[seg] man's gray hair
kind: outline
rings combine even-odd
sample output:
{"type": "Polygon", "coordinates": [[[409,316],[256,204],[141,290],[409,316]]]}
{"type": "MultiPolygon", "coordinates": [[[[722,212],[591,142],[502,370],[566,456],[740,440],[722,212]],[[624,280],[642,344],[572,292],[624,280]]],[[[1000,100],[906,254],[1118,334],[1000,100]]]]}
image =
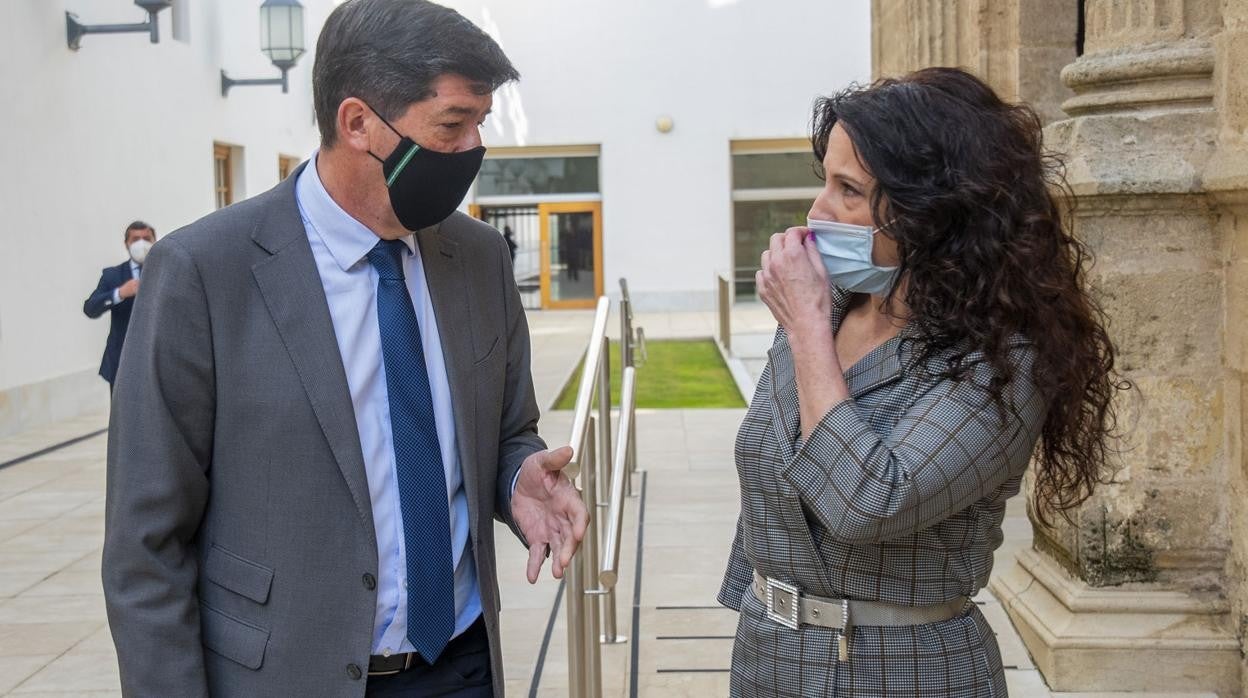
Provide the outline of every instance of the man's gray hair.
{"type": "Polygon", "coordinates": [[[347,0],[331,13],[319,35],[313,72],[313,98],[323,148],[335,144],[337,112],[343,100],[351,96],[362,100],[389,121],[400,117],[410,105],[433,96],[431,85],[438,76],[456,73],[475,83],[481,94],[489,94],[503,84],[519,79],[518,73],[497,43],[488,35],[456,11],[425,0],[347,0]]]}

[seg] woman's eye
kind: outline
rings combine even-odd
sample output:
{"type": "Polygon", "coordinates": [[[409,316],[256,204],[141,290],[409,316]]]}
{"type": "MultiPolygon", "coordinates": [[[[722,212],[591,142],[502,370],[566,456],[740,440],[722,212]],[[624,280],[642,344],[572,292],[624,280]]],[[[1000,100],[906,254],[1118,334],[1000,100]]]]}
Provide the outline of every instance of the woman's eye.
{"type": "Polygon", "coordinates": [[[445,123],[440,125],[442,128],[451,129],[451,130],[459,128],[463,125],[459,123],[445,123]]]}
{"type": "Polygon", "coordinates": [[[857,190],[846,184],[842,184],[842,193],[847,196],[855,196],[859,194],[857,190]]]}

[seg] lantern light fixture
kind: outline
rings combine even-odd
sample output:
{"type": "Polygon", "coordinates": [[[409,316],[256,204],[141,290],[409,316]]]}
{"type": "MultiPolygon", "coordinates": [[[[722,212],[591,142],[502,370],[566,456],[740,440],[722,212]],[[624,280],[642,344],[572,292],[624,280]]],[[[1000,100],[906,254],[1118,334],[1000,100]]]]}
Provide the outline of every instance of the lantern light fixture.
{"type": "Polygon", "coordinates": [[[303,7],[298,0],[265,0],[260,8],[260,49],[281,72],[281,77],[258,79],[236,79],[228,77],[224,70],[221,71],[221,92],[223,97],[227,96],[230,89],[237,86],[280,85],[283,93],[288,93],[288,73],[305,51],[303,15],[303,7]]]}
{"type": "Polygon", "coordinates": [[[75,14],[66,11],[67,43],[70,50],[79,51],[81,36],[92,33],[148,33],[150,37],[150,42],[154,44],[159,43],[159,27],[158,16],[160,12],[172,5],[172,0],[135,0],[135,5],[147,12],[148,16],[147,21],[141,23],[119,24],[86,25],[79,22],[75,14]]]}

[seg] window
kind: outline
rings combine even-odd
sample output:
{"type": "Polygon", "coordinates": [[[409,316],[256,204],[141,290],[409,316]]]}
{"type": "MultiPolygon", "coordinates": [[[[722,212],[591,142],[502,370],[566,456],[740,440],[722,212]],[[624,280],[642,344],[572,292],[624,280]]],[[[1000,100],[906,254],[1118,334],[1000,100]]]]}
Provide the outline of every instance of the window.
{"type": "Polygon", "coordinates": [[[233,203],[233,169],[234,165],[231,146],[214,143],[214,166],[215,204],[218,209],[223,208],[233,203]]]}
{"type": "Polygon", "coordinates": [[[754,277],[759,267],[761,253],[767,248],[771,235],[794,226],[804,225],[811,204],[824,185],[815,173],[815,161],[809,143],[802,139],[774,141],[741,141],[732,143],[733,219],[733,255],[735,296],[740,299],[753,298],[756,293],[754,277]]]}
{"type": "Polygon", "coordinates": [[[278,175],[279,181],[283,181],[296,169],[300,162],[300,159],[292,156],[278,155],[278,175]]]}
{"type": "Polygon", "coordinates": [[[598,156],[586,156],[526,157],[508,157],[487,159],[483,162],[477,182],[477,197],[542,195],[555,194],[597,194],[599,190],[598,156]]]}
{"type": "Polygon", "coordinates": [[[599,295],[602,289],[602,195],[599,188],[600,145],[547,145],[491,148],[478,174],[470,208],[473,215],[493,225],[510,240],[514,273],[525,308],[571,307],[599,295]]]}

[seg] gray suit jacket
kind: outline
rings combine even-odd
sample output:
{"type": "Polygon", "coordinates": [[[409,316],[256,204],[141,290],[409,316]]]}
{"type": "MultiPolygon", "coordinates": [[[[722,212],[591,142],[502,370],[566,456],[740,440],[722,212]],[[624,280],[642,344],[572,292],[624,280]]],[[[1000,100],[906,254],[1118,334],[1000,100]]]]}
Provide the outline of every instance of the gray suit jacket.
{"type": "MultiPolygon", "coordinates": [[[[136,305],[118,376],[108,449],[108,491],[103,576],[109,621],[118,652],[123,692],[135,696],[364,696],[374,617],[377,558],[369,490],[349,391],[327,304],[295,198],[294,176],[264,194],[224,209],[168,236],[154,246],[144,270],[144,293],[136,305]]],[[[469,511],[470,530],[492,656],[495,694],[501,697],[503,684],[492,516],[515,527],[510,514],[510,483],[525,457],[546,447],[537,434],[538,411],[531,382],[529,337],[505,242],[496,230],[459,213],[417,234],[446,359],[469,511]]]]}

